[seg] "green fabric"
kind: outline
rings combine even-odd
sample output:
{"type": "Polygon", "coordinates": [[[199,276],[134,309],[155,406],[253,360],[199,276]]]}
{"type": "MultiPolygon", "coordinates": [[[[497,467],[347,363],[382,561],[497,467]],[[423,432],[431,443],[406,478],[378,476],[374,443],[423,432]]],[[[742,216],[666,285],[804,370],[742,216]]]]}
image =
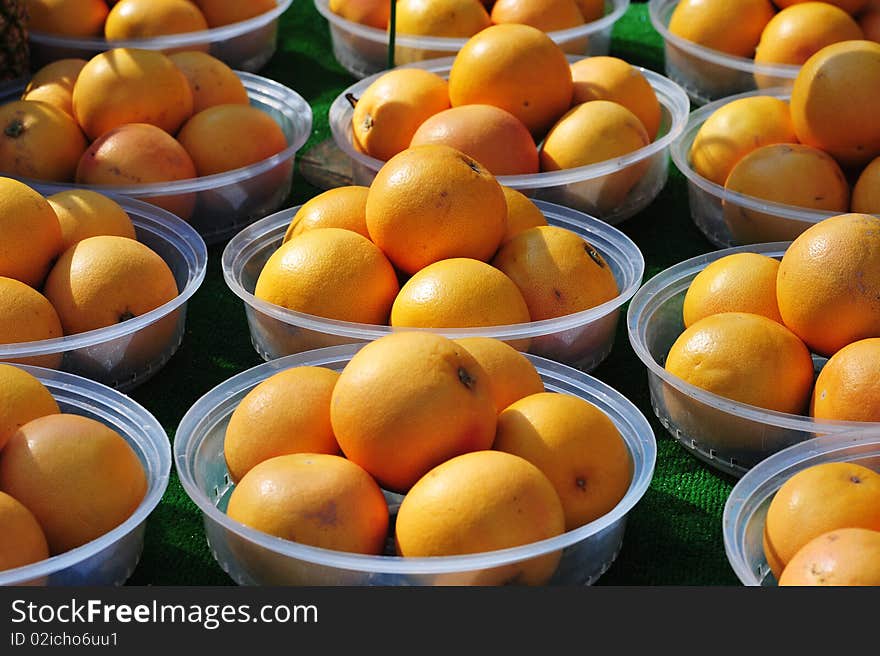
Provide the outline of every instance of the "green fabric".
{"type": "MultiPolygon", "coordinates": [[[[703,465],[674,441],[657,421],[650,407],[646,370],[632,351],[622,318],[612,355],[592,374],[621,391],[641,409],[653,426],[659,444],[656,471],[649,490],[628,517],[623,549],[613,565],[597,584],[632,585],[738,585],[726,558],[722,538],[721,515],[734,480],[703,465]]],[[[221,245],[210,249],[206,281],[190,302],[184,344],[164,369],[130,395],[151,410],[172,437],[181,417],[198,398],[225,379],[262,362],[251,345],[242,302],[227,289],[220,271],[221,245]]],[[[228,585],[233,583],[216,564],[205,541],[201,516],[173,473],[167,493],[148,522],[144,554],[129,583],[140,585],[228,585]]],[[[277,54],[260,73],[295,89],[313,106],[315,128],[303,152],[330,137],[326,114],[330,102],[354,80],[333,60],[327,25],[309,0],[296,0],[282,19],[277,54]]],[[[672,167],[667,186],[648,210],[618,226],[641,247],[647,263],[645,281],[671,264],[714,249],[690,220],[684,178],[672,167]]],[[[649,22],[646,4],[633,4],[614,28],[611,54],[662,73],[662,41],[649,22]]],[[[320,191],[297,178],[288,206],[302,203],[320,191]]]]}

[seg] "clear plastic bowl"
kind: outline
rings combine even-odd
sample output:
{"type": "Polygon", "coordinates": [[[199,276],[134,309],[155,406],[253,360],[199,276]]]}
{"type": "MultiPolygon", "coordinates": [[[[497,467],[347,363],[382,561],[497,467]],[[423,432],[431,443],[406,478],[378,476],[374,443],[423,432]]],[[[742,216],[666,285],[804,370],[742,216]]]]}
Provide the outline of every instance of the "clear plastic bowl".
{"type": "MultiPolygon", "coordinates": [[[[684,329],[682,314],[683,301],[691,281],[710,263],[732,253],[753,252],[780,259],[790,242],[777,242],[721,250],[695,257],[670,267],[646,282],[634,296],[628,309],[627,324],[629,339],[636,354],[647,368],[652,408],[662,424],[675,439],[696,456],[718,470],[739,477],[767,457],[792,445],[817,436],[869,427],[871,423],[819,420],[806,416],[777,412],[730,400],[692,385],[666,371],[664,365],[669,349],[684,329]]],[[[828,359],[814,356],[815,370],[819,371],[828,359]]]]}
{"type": "Polygon", "coordinates": [[[148,485],[144,500],[127,520],[106,534],[82,546],[33,564],[0,572],[0,586],[39,585],[64,586],[100,586],[123,585],[131,575],[141,558],[146,519],[159,503],[168,485],[171,463],[171,448],[167,434],[155,417],[143,407],[127,396],[103,385],[71,374],[42,368],[20,365],[22,369],[36,376],[52,393],[62,412],[85,416],[99,421],[117,431],[134,450],[145,469],[148,485]]]}
{"type": "Polygon", "coordinates": [[[727,96],[751,90],[778,87],[791,87],[801,66],[785,64],[758,64],[752,59],[730,55],[701,45],[672,34],[667,27],[678,0],[650,0],[648,6],[651,23],[663,39],[665,55],[665,73],[683,87],[695,104],[700,105],[727,96]]]}
{"type": "MultiPolygon", "coordinates": [[[[623,499],[611,512],[592,522],[557,537],[518,547],[471,555],[425,558],[404,558],[393,555],[393,545],[388,545],[388,555],[374,556],[346,553],[303,545],[258,532],[230,519],[224,512],[232,489],[223,454],[224,433],[230,416],[243,397],[260,382],[279,371],[298,366],[321,366],[340,371],[362,345],[348,345],[303,353],[259,365],[225,381],[198,400],[184,416],[176,432],[174,447],[175,466],[183,487],[202,512],[209,546],[219,565],[240,585],[407,585],[482,584],[497,583],[499,573],[495,569],[563,549],[561,562],[550,584],[592,584],[611,566],[621,548],[628,511],[642,498],[652,479],[656,456],[656,441],[649,423],[639,410],[619,392],[583,372],[534,356],[528,356],[541,375],[547,390],[575,395],[589,401],[608,414],[622,434],[633,460],[633,479],[623,499]]],[[[385,492],[391,514],[395,514],[402,496],[385,492]]]]}
{"type": "MultiPolygon", "coordinates": [[[[170,202],[177,206],[193,207],[191,215],[187,218],[209,245],[225,241],[245,225],[279,209],[287,199],[292,185],[295,155],[310,137],[313,117],[311,107],[298,93],[279,83],[254,74],[236,71],[248,93],[251,105],[265,111],[277,121],[285,135],[288,145],[284,150],[266,159],[248,166],[221,173],[186,180],[125,186],[89,185],[18,178],[31,186],[39,186],[49,194],[68,188],[82,188],[149,201],[153,198],[166,205],[170,202]]],[[[0,105],[20,98],[25,85],[19,83],[0,92],[0,105]]]]}
{"type": "Polygon", "coordinates": [[[291,6],[293,0],[277,0],[277,6],[268,12],[245,21],[201,31],[149,38],[111,41],[96,37],[77,38],[32,31],[28,34],[32,65],[34,69],[63,58],[75,58],[88,59],[109,49],[120,47],[160,50],[167,52],[196,49],[206,51],[235,69],[252,72],[260,70],[276,52],[279,16],[291,6]]]}
{"type": "Polygon", "coordinates": [[[813,224],[842,212],[821,211],[773,202],[726,189],[698,174],[691,166],[689,152],[700,128],[711,115],[721,107],[738,99],[759,96],[769,96],[786,101],[790,100],[790,89],[770,89],[739,94],[710,103],[692,112],[683,131],[670,147],[670,154],[674,163],[687,179],[690,212],[693,221],[710,242],[721,248],[733,246],[775,241],[790,241],[813,224]]]}
{"type": "MultiPolygon", "coordinates": [[[[328,0],[313,0],[317,11],[328,20],[334,55],[339,63],[356,78],[364,78],[388,68],[389,35],[387,31],[356,23],[343,18],[330,10],[328,0]]],[[[602,18],[578,27],[549,33],[550,37],[568,53],[578,55],[608,55],[613,26],[624,14],[630,4],[630,0],[606,0],[606,13],[602,18]]],[[[467,38],[434,37],[397,34],[395,40],[395,66],[426,60],[452,56],[460,50],[466,42],[467,38]]]]}
{"type": "MultiPolygon", "coordinates": [[[[453,338],[468,336],[486,336],[513,343],[518,349],[526,345],[531,353],[562,362],[586,371],[592,370],[609,354],[613,345],[621,306],[632,297],[641,283],[644,270],[644,258],[637,246],[622,232],[594,218],[564,207],[537,201],[549,224],[567,228],[590,242],[607,261],[617,281],[620,292],[616,298],[593,308],[559,318],[495,327],[428,330],[453,338]]],[[[227,244],[222,257],[222,268],[225,281],[231,290],[244,301],[252,342],[258,353],[267,360],[322,347],[370,341],[396,330],[421,330],[414,328],[397,328],[327,319],[287,309],[256,298],[253,294],[258,277],[265,263],[281,244],[288,225],[300,206],[274,214],[246,228],[227,244]]]]}
{"type": "MultiPolygon", "coordinates": [[[[531,197],[564,205],[595,216],[610,224],[620,223],[644,209],[658,196],[668,177],[669,147],[684,129],[690,107],[688,97],[677,84],[653,71],[637,67],[651,84],[661,105],[662,112],[660,129],[654,142],[622,157],[576,168],[532,174],[498,176],[498,181],[531,197]],[[630,188],[628,180],[621,192],[620,175],[628,179],[630,171],[644,169],[637,183],[630,188]]],[[[331,131],[336,144],[352,161],[352,184],[369,185],[385,162],[364,154],[354,147],[351,129],[353,109],[349,97],[358,98],[369,85],[383,73],[378,73],[345,89],[331,104],[328,114],[331,131]]],[[[412,64],[447,78],[454,58],[444,58],[412,64]]],[[[583,57],[568,57],[572,63],[583,57]]]]}
{"type": "Polygon", "coordinates": [[[746,586],[773,586],[777,584],[764,555],[762,539],[766,515],[772,498],[786,480],[796,473],[809,467],[828,462],[854,462],[880,472],[880,429],[876,427],[811,439],[786,449],[766,459],[741,478],[732,489],[723,509],[723,538],[728,561],[740,581],[746,586]]]}
{"type": "MultiPolygon", "coordinates": [[[[137,239],[158,253],[170,267],[180,292],[175,299],[145,314],[111,326],[76,334],[45,340],[0,345],[0,361],[13,361],[61,370],[91,379],[120,390],[130,390],[146,381],[164,366],[181,344],[184,334],[187,302],[199,287],[205,276],[207,264],[207,249],[204,241],[194,229],[174,215],[150,204],[123,197],[112,197],[125,209],[135,226],[137,239]]],[[[50,193],[40,185],[34,185],[35,190],[46,195],[50,193]]]]}

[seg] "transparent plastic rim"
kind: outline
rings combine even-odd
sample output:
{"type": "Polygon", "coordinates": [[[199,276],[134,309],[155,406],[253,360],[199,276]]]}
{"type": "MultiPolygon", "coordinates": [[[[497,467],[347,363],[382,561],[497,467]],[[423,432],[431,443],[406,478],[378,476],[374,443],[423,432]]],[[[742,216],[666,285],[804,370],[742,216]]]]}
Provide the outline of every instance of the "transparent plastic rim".
{"type": "Polygon", "coordinates": [[[645,265],[643,255],[636,245],[621,231],[595,218],[576,210],[544,201],[534,201],[541,211],[555,224],[588,234],[586,239],[601,252],[604,257],[610,258],[628,275],[618,296],[598,306],[562,317],[525,323],[479,328],[439,329],[401,328],[328,319],[287,309],[259,299],[245,289],[240,281],[240,275],[253,250],[282,234],[301,205],[277,212],[245,228],[229,241],[222,254],[222,268],[224,279],[230,290],[256,311],[285,323],[322,333],[363,340],[375,339],[396,331],[407,330],[438,333],[453,338],[468,336],[484,336],[503,340],[537,337],[584,326],[608,315],[632,298],[641,283],[645,265]]]}
{"type": "Polygon", "coordinates": [[[0,572],[0,585],[15,585],[50,575],[81,563],[111,546],[137,528],[153,511],[160,501],[168,485],[171,467],[171,447],[167,433],[155,417],[141,405],[128,396],[100,383],[69,373],[34,366],[14,365],[36,376],[51,392],[60,391],[69,404],[85,407],[98,414],[119,415],[132,427],[137,427],[140,435],[145,440],[138,440],[141,453],[150,447],[157,462],[155,471],[148,471],[148,491],[141,503],[131,516],[118,526],[100,537],[81,546],[33,564],[0,572]]]}
{"type": "Polygon", "coordinates": [[[670,32],[667,26],[672,12],[679,0],[649,0],[648,5],[649,15],[652,25],[667,43],[695,57],[716,65],[748,73],[786,79],[795,79],[801,66],[785,64],[758,64],[752,59],[729,55],[714,49],[708,48],[682,38],[670,32]]]}
{"type": "Polygon", "coordinates": [[[555,537],[521,546],[472,555],[408,558],[396,556],[371,556],[336,551],[296,543],[259,532],[231,519],[217,508],[196,484],[193,462],[206,433],[213,425],[204,427],[205,419],[221,401],[253,386],[254,382],[285,368],[304,365],[317,366],[330,366],[346,362],[363,344],[324,348],[289,356],[265,363],[230,378],[199,399],[183,417],[175,434],[174,457],[176,470],[186,492],[208,518],[242,538],[278,554],[328,566],[357,571],[405,574],[438,574],[489,568],[516,562],[565,548],[596,534],[624,517],[643,496],[652,479],[656,458],[656,441],[650,425],[640,411],[618,391],[585,373],[553,361],[531,355],[527,356],[542,374],[550,375],[553,381],[569,385],[579,389],[589,388],[595,397],[600,397],[630,419],[633,424],[627,443],[631,454],[636,445],[643,459],[643,468],[635,472],[627,493],[614,509],[599,519],[555,537]]]}
{"type": "Polygon", "coordinates": [[[648,369],[650,375],[657,376],[665,383],[691,398],[732,415],[756,422],[785,429],[807,432],[816,431],[830,433],[880,427],[880,423],[825,420],[819,420],[803,416],[769,410],[731,400],[699,388],[668,372],[652,357],[646,343],[646,328],[654,313],[670,298],[686,290],[693,275],[702,270],[710,263],[733,253],[752,252],[778,258],[783,255],[790,242],[771,242],[734,247],[715,251],[686,260],[667,269],[648,280],[634,295],[627,312],[627,327],[629,339],[635,353],[648,369]]]}
{"type": "Polygon", "coordinates": [[[165,49],[199,45],[209,42],[227,41],[260,28],[274,21],[291,5],[293,0],[277,0],[277,6],[269,11],[247,20],[232,24],[204,30],[142,39],[133,39],[109,41],[103,38],[80,38],[68,37],[35,31],[30,32],[30,39],[35,43],[43,46],[101,51],[118,48],[165,49]]]}
{"type": "MultiPolygon", "coordinates": [[[[0,345],[0,359],[23,358],[71,351],[111,341],[132,334],[172,313],[188,301],[200,286],[206,274],[208,253],[205,241],[192,226],[175,215],[151,204],[123,196],[108,194],[128,212],[135,226],[154,232],[176,246],[188,261],[187,283],[174,299],[144,314],[115,325],[75,334],[51,339],[0,345]]],[[[56,191],[49,192],[39,183],[33,187],[45,196],[56,191]]],[[[66,187],[57,187],[60,191],[66,187]]]]}
{"type": "MultiPolygon", "coordinates": [[[[669,112],[671,123],[668,132],[646,146],[620,157],[589,165],[556,171],[517,175],[497,176],[498,181],[503,185],[519,190],[555,187],[595,179],[618,171],[628,166],[647,159],[667,149],[681,134],[684,129],[690,109],[690,101],[685,91],[673,81],[653,71],[640,67],[634,67],[644,75],[654,90],[662,106],[669,112]]],[[[359,152],[353,145],[350,121],[351,106],[346,97],[351,94],[358,98],[368,86],[387,71],[382,71],[357,82],[346,89],[332,102],[328,113],[331,131],[336,145],[357,163],[377,173],[385,162],[359,152]]],[[[447,78],[455,57],[450,57],[409,64],[397,68],[410,67],[422,68],[447,78]]],[[[568,60],[573,63],[585,57],[568,56],[568,60]]]]}
{"type": "MultiPolygon", "coordinates": [[[[612,10],[601,18],[581,26],[547,33],[554,42],[563,44],[610,28],[625,14],[631,0],[611,0],[612,10]]],[[[356,23],[341,17],[330,10],[328,0],[313,0],[316,10],[332,25],[355,36],[378,44],[387,45],[389,39],[387,31],[356,23]]],[[[461,49],[468,40],[464,38],[436,37],[397,34],[395,38],[395,46],[419,49],[430,49],[454,53],[461,49]]]]}
{"type": "Polygon", "coordinates": [[[786,448],[770,456],[745,473],[734,486],[724,505],[722,520],[725,551],[732,569],[743,584],[751,586],[760,586],[762,582],[749,567],[742,538],[744,529],[754,512],[769,497],[774,495],[784,481],[779,478],[781,473],[798,471],[813,461],[846,461],[870,451],[880,456],[880,428],[870,428],[807,440],[786,448]]]}
{"type": "Polygon", "coordinates": [[[691,113],[679,138],[674,141],[670,149],[670,155],[675,165],[692,184],[724,202],[733,204],[754,211],[772,214],[780,217],[805,222],[814,223],[843,212],[820,211],[764,200],[757,197],[729,190],[703,177],[694,170],[690,163],[689,152],[699,130],[708,118],[718,109],[732,102],[745,98],[769,96],[785,101],[790,99],[791,89],[774,88],[747,92],[730,96],[708,103],[691,113]]]}
{"type": "MultiPolygon", "coordinates": [[[[243,83],[250,97],[258,97],[291,120],[295,130],[291,143],[283,150],[268,158],[250,165],[229,171],[191,179],[134,185],[93,185],[45,181],[21,177],[16,178],[32,186],[39,186],[53,193],[65,189],[77,188],[93,190],[101,193],[143,197],[152,197],[192,193],[221,188],[253,178],[295,157],[296,152],[305,144],[311,133],[313,117],[310,105],[295,91],[275,81],[247,72],[235,71],[243,83]]],[[[0,99],[0,103],[9,102],[11,96],[20,97],[25,85],[20,84],[6,90],[0,99]]]]}

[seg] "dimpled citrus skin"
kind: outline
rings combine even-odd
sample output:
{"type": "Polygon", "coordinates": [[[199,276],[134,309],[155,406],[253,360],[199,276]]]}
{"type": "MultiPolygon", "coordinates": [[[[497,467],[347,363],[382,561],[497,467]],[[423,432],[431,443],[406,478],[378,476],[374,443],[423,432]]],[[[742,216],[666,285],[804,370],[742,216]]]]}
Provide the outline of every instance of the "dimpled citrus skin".
{"type": "Polygon", "coordinates": [[[773,5],[767,0],[683,0],[676,5],[671,15],[668,28],[671,33],[700,45],[729,54],[748,58],[753,55],[763,30],[775,13],[773,5]]]}
{"type": "MultiPolygon", "coordinates": [[[[48,299],[33,288],[17,280],[0,276],[0,344],[28,342],[62,337],[64,333],[57,312],[48,299]]],[[[51,353],[44,355],[11,361],[32,365],[53,368],[60,366],[62,358],[62,353],[51,353]]]]}
{"type": "Polygon", "coordinates": [[[783,571],[778,582],[778,586],[880,586],[880,531],[860,528],[842,528],[819,535],[799,549],[783,571]]]}
{"type": "Polygon", "coordinates": [[[352,185],[329,189],[305,202],[294,215],[284,237],[284,242],[297,235],[308,230],[324,227],[333,227],[351,230],[369,238],[366,222],[366,200],[370,189],[365,186],[352,185]]]}
{"type": "Polygon", "coordinates": [[[850,213],[829,218],[812,225],[793,241],[782,257],[777,280],[777,297],[781,315],[786,326],[796,334],[816,353],[829,356],[850,343],[861,339],[880,336],[880,242],[880,218],[871,215],[850,213]]]}
{"type": "Polygon", "coordinates": [[[880,367],[880,338],[870,338],[854,342],[844,347],[831,356],[817,376],[811,407],[811,415],[820,419],[851,421],[880,422],[880,378],[876,375],[880,367]]]}
{"type": "Polygon", "coordinates": [[[45,535],[37,520],[29,510],[17,500],[4,492],[0,492],[0,525],[3,529],[0,533],[0,572],[38,562],[49,557],[49,553],[45,535]]]}
{"type": "Polygon", "coordinates": [[[544,391],[543,380],[535,367],[525,355],[506,342],[487,337],[456,338],[456,343],[466,349],[486,372],[488,376],[490,390],[496,409],[499,413],[516,401],[526,396],[544,391]]]}
{"type": "Polygon", "coordinates": [[[41,194],[25,184],[6,177],[0,177],[0,272],[0,276],[13,278],[34,287],[42,284],[53,259],[59,254],[62,244],[61,228],[51,206],[41,194]]]}
{"type": "Polygon", "coordinates": [[[32,419],[51,414],[56,414],[60,412],[59,406],[50,392],[41,381],[32,374],[10,364],[0,364],[0,451],[12,435],[23,425],[32,419]]]}

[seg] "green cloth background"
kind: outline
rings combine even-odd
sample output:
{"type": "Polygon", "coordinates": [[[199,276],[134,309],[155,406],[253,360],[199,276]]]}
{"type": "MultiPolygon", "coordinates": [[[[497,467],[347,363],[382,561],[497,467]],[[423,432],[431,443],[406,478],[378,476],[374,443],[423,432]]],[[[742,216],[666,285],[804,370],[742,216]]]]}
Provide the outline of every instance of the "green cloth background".
{"type": "MultiPolygon", "coordinates": [[[[642,500],[629,514],[622,552],[597,585],[739,585],[725,557],[721,521],[723,506],[735,480],[713,470],[686,452],[660,425],[650,407],[646,370],[631,349],[622,316],[612,355],[592,374],[622,392],[641,409],[653,426],[658,444],[658,456],[652,484],[642,500]]],[[[210,249],[206,280],[188,305],[187,328],[183,344],[169,363],[153,378],[130,395],[155,414],[172,439],[181,417],[198,398],[229,377],[262,362],[251,345],[242,302],[227,289],[220,272],[221,244],[210,249]]],[[[280,21],[278,51],[260,74],[293,88],[311,104],[314,114],[314,130],[303,152],[330,137],[326,114],[331,101],[354,80],[333,58],[327,24],[314,8],[311,0],[296,0],[280,21]]],[[[206,543],[201,516],[173,473],[166,495],[148,521],[143,556],[129,583],[136,585],[230,585],[234,583],[215,562],[206,543]]],[[[685,180],[671,164],[669,182],[651,207],[619,226],[641,248],[646,260],[645,280],[677,262],[714,249],[690,220],[685,180]]],[[[633,3],[614,29],[611,54],[663,73],[663,43],[650,24],[646,5],[633,3]]],[[[320,192],[297,176],[288,206],[299,204],[320,192]]]]}

